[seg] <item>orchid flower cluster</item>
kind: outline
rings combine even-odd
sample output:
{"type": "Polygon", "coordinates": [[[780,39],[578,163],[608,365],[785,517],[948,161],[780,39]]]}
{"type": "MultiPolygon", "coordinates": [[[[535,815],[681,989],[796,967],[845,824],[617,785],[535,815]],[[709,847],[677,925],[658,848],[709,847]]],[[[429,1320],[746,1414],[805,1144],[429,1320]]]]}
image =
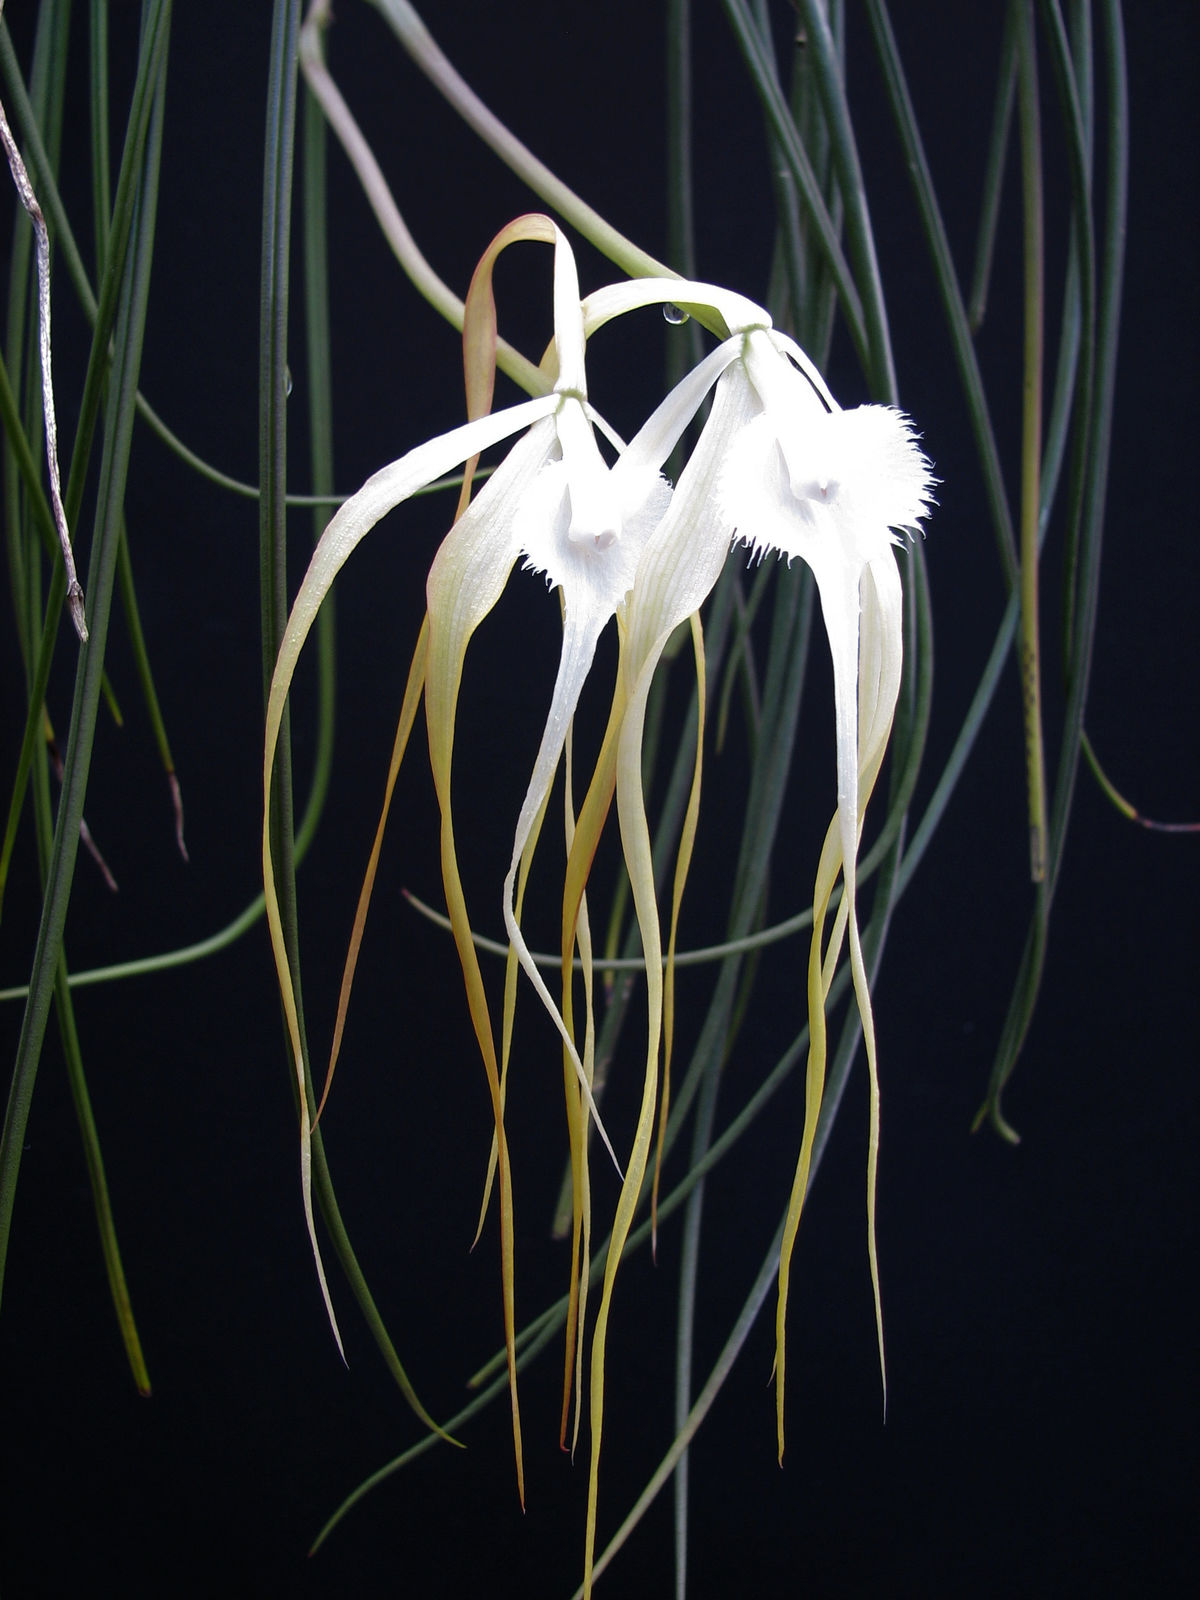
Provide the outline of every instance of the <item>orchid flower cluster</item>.
{"type": "MultiPolygon", "coordinates": [[[[493,1108],[494,1139],[485,1195],[498,1189],[505,1327],[518,1479],[523,1484],[515,1357],[512,1184],[503,1108],[519,968],[561,1035],[574,1192],[573,1256],[563,1430],[574,1390],[575,1438],[579,1428],[591,1213],[587,1170],[588,1132],[593,1123],[623,1174],[591,1344],[589,1413],[591,1445],[585,1586],[590,1588],[608,1324],[619,1261],[645,1187],[671,1029],[673,956],[679,904],[696,826],[703,728],[699,731],[692,801],[679,850],[665,960],[642,778],[643,726],[651,681],[671,634],[689,621],[702,682],[703,648],[698,614],[735,544],[805,562],[815,578],[832,659],[836,725],[837,804],[818,862],[806,983],[810,1033],[805,1118],[779,1262],[776,1379],[779,1449],[782,1454],[788,1265],[807,1186],[826,1061],[825,1002],[846,942],[871,1081],[867,1232],[877,1317],[880,1303],[874,1240],[874,1190],[879,1104],[871,1002],[856,913],[856,863],[865,809],[886,751],[902,673],[902,590],[894,550],[899,535],[916,533],[929,509],[933,479],[907,417],[885,406],[841,410],[810,359],[759,305],[720,287],[672,278],[643,278],[610,285],[582,300],[572,250],[555,222],[538,215],[520,218],[496,237],[474,276],[464,321],[469,421],[380,469],[338,510],[319,542],[290,614],[270,688],[264,763],[263,865],[268,917],[296,1065],[300,1109],[302,1198],[321,1287],[336,1336],[337,1327],[313,1222],[309,1149],[314,1116],[307,1094],[298,1020],[277,900],[267,810],[281,721],[300,651],[335,577],[361,539],[390,511],[435,479],[468,464],[460,509],[428,572],[426,618],[417,643],[388,780],[388,799],[422,698],[441,823],[441,863],[446,899],[493,1108]],[[451,786],[457,697],[471,636],[498,601],[518,560],[559,593],[563,645],[541,740],[516,823],[500,908],[510,944],[503,1019],[498,1049],[456,861],[451,786]],[[631,1147],[614,1149],[593,1100],[592,956],[586,913],[587,875],[613,796],[645,964],[648,1020],[642,1097],[631,1147]],[[521,933],[522,897],[543,817],[600,634],[615,619],[620,653],[607,730],[578,815],[568,793],[560,997],[553,996],[521,933]],[[682,307],[727,334],[670,393],[626,445],[590,405],[585,359],[586,341],[614,317],[654,304],[682,307]],[[490,271],[498,253],[515,240],[543,240],[554,247],[554,337],[541,366],[547,392],[494,414],[490,410],[496,333],[490,271]],[[664,465],[711,396],[709,413],[674,487],[663,476],[664,465]],[[517,440],[473,500],[469,486],[479,453],[514,435],[517,440]],[[575,960],[582,964],[585,1019],[577,1024],[573,993],[575,960]],[[839,877],[843,890],[826,934],[839,877]]],[[[377,835],[339,1011],[334,1058],[379,844],[377,835]]]]}

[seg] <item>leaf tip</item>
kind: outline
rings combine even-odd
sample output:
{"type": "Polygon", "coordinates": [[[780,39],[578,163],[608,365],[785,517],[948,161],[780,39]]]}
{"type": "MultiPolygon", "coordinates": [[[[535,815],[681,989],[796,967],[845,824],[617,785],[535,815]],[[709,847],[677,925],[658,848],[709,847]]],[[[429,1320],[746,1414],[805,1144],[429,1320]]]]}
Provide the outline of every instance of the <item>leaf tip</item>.
{"type": "Polygon", "coordinates": [[[172,804],[176,845],[185,864],[190,860],[184,837],[184,814],[180,784],[174,769],[167,772],[167,778],[172,804]]]}
{"type": "Polygon", "coordinates": [[[67,603],[74,626],[81,643],[87,643],[89,639],[89,632],[86,620],[83,590],[77,579],[73,579],[70,583],[68,589],[67,603]]]}

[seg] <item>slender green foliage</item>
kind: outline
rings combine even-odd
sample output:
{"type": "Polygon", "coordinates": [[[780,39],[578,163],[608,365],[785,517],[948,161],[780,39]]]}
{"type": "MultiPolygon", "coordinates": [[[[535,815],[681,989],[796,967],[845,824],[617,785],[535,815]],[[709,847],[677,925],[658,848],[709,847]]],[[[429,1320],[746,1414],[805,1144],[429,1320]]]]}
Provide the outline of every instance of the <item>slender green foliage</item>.
{"type": "MultiPolygon", "coordinates": [[[[3,1272],[24,1135],[52,995],[61,965],[63,933],[78,845],[99,698],[131,437],[149,282],[157,188],[157,141],[147,141],[145,130],[122,173],[128,181],[130,249],[122,271],[105,275],[115,313],[112,370],[87,587],[90,636],[80,652],[62,785],[30,983],[0,1144],[0,1278],[3,1272]]],[[[143,50],[147,127],[150,108],[160,94],[169,19],[169,0],[150,7],[143,50]]],[[[78,505],[80,451],[76,450],[66,497],[68,509],[78,505]]],[[[97,396],[105,354],[94,346],[88,377],[97,396]]],[[[45,694],[34,680],[35,711],[45,694]]],[[[52,585],[49,615],[57,622],[52,585]]],[[[79,432],[87,437],[84,419],[79,432]]],[[[60,584],[59,604],[66,585],[60,584]]]]}
{"type": "MultiPolygon", "coordinates": [[[[865,0],[865,19],[913,198],[914,236],[923,239],[974,449],[1000,572],[979,613],[992,638],[971,701],[939,775],[922,775],[933,704],[933,609],[923,544],[905,548],[895,614],[904,642],[888,767],[866,824],[858,863],[832,830],[820,870],[845,884],[813,905],[779,872],[780,846],[797,786],[818,596],[808,568],[769,557],[751,576],[733,556],[705,602],[706,673],[691,679],[690,628],[678,626],[637,706],[644,737],[614,778],[626,863],[600,913],[599,871],[563,952],[530,959],[565,972],[568,1060],[575,1052],[572,971],[584,972],[588,1109],[603,1108],[610,1074],[624,1069],[648,949],[650,1014],[687,966],[707,966],[704,1004],[666,1043],[672,1078],[653,1167],[645,1160],[662,1062],[652,1038],[631,1182],[622,1190],[615,1235],[578,1252],[577,1286],[605,1285],[592,1370],[600,1369],[616,1262],[679,1219],[673,1438],[594,1563],[601,1574],[669,1480],[674,1483],[675,1600],[688,1593],[689,1453],[789,1257],[800,1202],[752,1250],[742,1304],[718,1342],[701,1335],[706,1179],[769,1107],[811,1137],[810,1190],[859,1054],[869,1058],[871,1114],[866,1203],[872,1284],[879,1096],[869,999],[897,900],[914,885],[1008,673],[1024,686],[1033,905],[985,1097],[976,1120],[1016,1140],[1001,1101],[1038,1003],[1080,754],[1125,814],[1138,817],[1100,772],[1084,732],[1112,426],[1127,197],[1128,112],[1119,0],[1057,0],[1010,0],[987,85],[995,85],[969,280],[958,273],[921,119],[886,0],[865,0]],[[697,728],[703,755],[746,754],[737,833],[730,829],[722,942],[659,962],[657,913],[679,853],[691,853],[697,728]],[[1018,174],[1022,204],[1024,397],[1019,453],[1007,460],[1002,396],[981,353],[995,266],[1013,247],[999,226],[1006,184],[1018,174]],[[781,941],[810,935],[819,932],[807,980],[820,1003],[769,1071],[744,1048],[744,1028],[767,960],[788,960],[803,993],[805,957],[781,941]],[[1042,643],[1051,607],[1041,585],[1046,540],[1062,543],[1057,653],[1042,643]],[[1042,175],[1063,151],[1071,196],[1065,222],[1046,207],[1042,175]],[[1060,727],[1041,690],[1060,672],[1065,701],[1060,727]],[[1046,352],[1049,306],[1059,311],[1058,349],[1046,352]],[[808,1059],[809,1079],[798,1096],[793,1072],[808,1059]],[[639,775],[645,815],[632,817],[639,775]],[[706,1372],[697,1351],[720,1347],[706,1372]]],[[[92,331],[69,457],[64,508],[76,533],[90,476],[97,484],[86,588],[90,637],[79,651],[57,813],[49,789],[46,695],[60,647],[67,577],[43,478],[32,251],[26,227],[14,237],[0,384],[7,573],[26,692],[0,857],[0,906],[28,802],[44,880],[30,980],[0,993],[26,1002],[0,1144],[0,1289],[34,1083],[53,999],[118,1322],[138,1389],[150,1387],[119,1251],[72,999],[74,988],[193,963],[241,937],[264,912],[261,894],[216,935],[167,953],[72,974],[62,947],[101,697],[117,705],[103,673],[113,587],[118,586],[143,698],[174,799],[182,850],[182,804],[143,632],[124,504],[135,417],[166,441],[184,469],[258,503],[262,690],[268,698],[289,616],[288,509],[309,507],[319,548],[334,492],[335,416],[326,122],[331,121],[406,272],[439,313],[462,329],[465,285],[442,283],[420,253],[323,60],[322,36],[335,20],[326,1],[273,0],[266,101],[260,280],[257,482],[246,483],[207,463],[173,434],[138,389],[165,103],[170,0],[145,0],[137,70],[114,184],[108,6],[88,4],[93,288],[59,189],[70,6],[46,0],[27,86],[0,16],[0,87],[68,280],[92,331]],[[289,492],[288,396],[292,366],[305,373],[307,490],[289,492]],[[289,351],[293,193],[301,208],[304,350],[289,351]]],[[[796,0],[783,34],[772,0],[723,0],[726,51],[739,60],[760,108],[775,211],[768,308],[817,364],[852,354],[874,399],[894,407],[906,398],[873,216],[880,202],[857,112],[864,76],[841,0],[796,0]]],[[[666,0],[667,266],[618,232],[496,117],[463,80],[407,0],[371,0],[397,41],[470,129],[539,199],[632,278],[704,277],[697,241],[708,195],[696,187],[692,146],[694,13],[689,0],[666,0]]],[[[441,1428],[418,1399],[364,1275],[339,1210],[321,1129],[311,1133],[311,1193],[357,1309],[423,1435],[349,1495],[318,1534],[314,1550],[362,1497],[509,1391],[509,1377],[554,1344],[582,1302],[563,1297],[531,1318],[473,1378],[471,1399],[441,1428]]],[[[299,1058],[289,1065],[298,1109],[316,1104],[304,1014],[297,867],[315,837],[335,769],[336,636],[331,603],[315,623],[318,662],[312,775],[299,823],[289,710],[284,710],[266,807],[287,970],[295,998],[299,1058]]],[[[666,341],[671,390],[735,320],[685,298],[666,341]]],[[[570,1235],[592,1122],[581,1118],[552,1226],[570,1235]]],[[[488,361],[544,396],[559,374],[500,341],[488,361]]],[[[516,939],[475,942],[507,960],[504,1061],[511,1045],[516,939]]],[[[680,438],[667,473],[677,483],[700,430],[697,417],[680,438]]],[[[521,861],[517,911],[548,802],[545,794],[521,861]]],[[[623,664],[638,596],[629,589],[618,609],[623,664]]],[[[494,1098],[498,1148],[505,1154],[504,1077],[494,1098]]],[[[460,955],[475,955],[455,907],[460,955]]],[[[568,837],[579,818],[568,788],[568,837]]]]}

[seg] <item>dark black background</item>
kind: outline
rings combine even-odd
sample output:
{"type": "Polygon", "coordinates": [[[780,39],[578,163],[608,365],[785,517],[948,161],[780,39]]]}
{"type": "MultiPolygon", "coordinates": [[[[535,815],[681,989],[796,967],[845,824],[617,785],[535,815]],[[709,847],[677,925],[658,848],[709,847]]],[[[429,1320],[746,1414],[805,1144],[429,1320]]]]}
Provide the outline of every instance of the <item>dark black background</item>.
{"type": "MultiPolygon", "coordinates": [[[[1081,777],[1039,1009],[1006,1104],[1022,1145],[971,1135],[1029,914],[1018,688],[1012,669],[934,846],[896,914],[876,1005],[885,1090],[879,1224],[889,1364],[889,1418],[882,1424],[862,1215],[866,1092],[853,1080],[796,1255],[790,1320],[788,1457],[775,1466],[769,1316],[757,1328],[692,1453],[691,1594],[1090,1592],[1171,1592],[1195,1562],[1195,1429],[1196,843],[1135,830],[1081,777]]],[[[303,1551],[341,1495],[419,1435],[333,1271],[350,1366],[343,1369],[324,1322],[299,1208],[294,1127],[269,955],[262,928],[203,965],[77,994],[79,1027],[153,1399],[134,1394],[114,1326],[59,1047],[50,1031],[29,1126],[0,1317],[3,1387],[0,1589],[11,1595],[76,1593],[92,1582],[155,1593],[568,1594],[579,1576],[586,1480],[556,1449],[558,1354],[524,1378],[528,1512],[518,1511],[504,1405],[369,1497],[312,1561],[303,1551]]],[[[110,650],[127,726],[100,722],[87,811],[121,887],[114,899],[81,857],[66,944],[73,969],[204,938],[255,893],[261,724],[255,507],[187,475],[146,430],[137,432],[127,508],[146,628],[187,804],[190,867],[174,855],[167,804],[120,628],[110,650]]],[[[1132,197],[1105,563],[1088,727],[1115,780],[1149,815],[1196,815],[1195,210],[1197,17],[1191,5],[1131,6],[1132,197]]],[[[446,1416],[501,1335],[495,1222],[470,1254],[490,1116],[448,940],[418,924],[398,889],[439,898],[435,806],[418,758],[402,780],[325,1136],[345,1218],[410,1373],[429,1407],[446,1416]]],[[[255,477],[259,220],[269,6],[178,6],[173,32],[161,210],[142,388],[196,450],[242,478],[255,477]]],[[[429,10],[433,32],[490,105],[600,211],[650,250],[664,252],[663,20],[647,5],[457,4],[429,10]]],[[[855,14],[849,68],[906,403],[943,482],[926,541],[937,628],[936,701],[922,799],[947,755],[1003,610],[1000,573],[913,205],[868,40],[855,14]]],[[[363,545],[339,587],[339,733],[330,808],[300,883],[310,1027],[323,1040],[442,510],[412,508],[363,545]]],[[[414,299],[337,149],[331,152],[337,479],[344,488],[462,414],[456,338],[414,299]]],[[[484,243],[531,198],[442,108],[370,9],[342,0],[330,60],[433,264],[460,292],[484,243]]],[[[535,580],[515,583],[468,658],[458,781],[465,872],[477,906],[497,893],[555,653],[555,610],[535,580]]],[[[765,290],[771,231],[760,121],[717,6],[696,6],[699,271],[757,297],[765,290]]],[[[896,24],[962,274],[968,269],[1002,9],[896,5],[896,24]]],[[[600,1533],[614,1529],[669,1441],[678,1233],[666,1228],[656,1269],[631,1258],[617,1288],[611,1344],[600,1533]]],[[[709,1185],[696,1371],[706,1373],[757,1270],[786,1196],[802,1112],[798,1082],[709,1185]]],[[[546,1233],[564,1155],[556,1055],[548,1038],[513,1080],[520,1311],[529,1316],[566,1285],[566,1258],[546,1233]]],[[[772,915],[803,904],[833,783],[820,662],[772,915]]],[[[992,310],[979,342],[1010,463],[1017,429],[1019,215],[1010,171],[992,310]]],[[[741,1103],[795,1031],[800,953],[786,944],[765,964],[755,1010],[728,1070],[727,1112],[741,1103]]],[[[648,320],[596,350],[592,391],[618,427],[630,430],[655,400],[665,328],[648,320]]],[[[604,1584],[615,1593],[659,1595],[672,1587],[670,1496],[662,1496],[604,1584]]],[[[79,9],[62,183],[85,250],[88,230],[84,17],[79,9]]],[[[500,274],[502,327],[530,351],[548,335],[542,251],[500,274]]],[[[3,982],[26,976],[38,907],[28,832],[0,931],[3,982]]],[[[737,741],[711,763],[695,884],[721,880],[724,820],[737,797],[737,741]]],[[[66,436],[79,386],[83,328],[63,273],[55,287],[56,371],[66,436]]],[[[113,3],[115,103],[127,92],[137,6],[113,3]]],[[[293,484],[306,488],[302,328],[295,321],[293,484]]],[[[19,739],[20,670],[9,643],[0,687],[9,760],[19,739]]],[[[1063,164],[1049,163],[1050,271],[1061,270],[1063,164]]],[[[837,345],[829,378],[845,404],[864,397],[847,350],[837,345]]],[[[706,938],[716,914],[694,888],[684,939],[706,938]]],[[[65,640],[51,713],[66,726],[72,653],[65,640]]],[[[302,775],[313,743],[302,674],[295,730],[302,775]]],[[[1055,750],[1062,697],[1048,647],[1048,737],[1055,750]]],[[[1052,534],[1043,609],[1054,639],[1058,559],[1052,534]]],[[[584,288],[612,275],[581,247],[584,288]]],[[[10,21],[26,61],[30,19],[13,4],[10,21]]],[[[296,576],[311,528],[295,516],[296,576]]]]}

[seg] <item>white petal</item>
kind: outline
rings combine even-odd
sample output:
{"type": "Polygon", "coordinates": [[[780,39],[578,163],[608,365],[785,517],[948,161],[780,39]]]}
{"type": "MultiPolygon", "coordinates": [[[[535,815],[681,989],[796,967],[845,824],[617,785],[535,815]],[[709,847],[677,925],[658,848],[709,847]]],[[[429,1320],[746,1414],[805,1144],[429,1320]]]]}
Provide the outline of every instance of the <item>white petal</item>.
{"type": "Polygon", "coordinates": [[[833,664],[835,711],[837,779],[837,809],[847,900],[853,916],[853,905],[858,834],[859,749],[858,734],[859,571],[821,551],[813,568],[833,664]]]}
{"type": "MultiPolygon", "coordinates": [[[[417,491],[457,467],[477,453],[547,416],[555,407],[558,399],[550,394],[476,420],[433,439],[373,474],[356,494],[341,506],[321,536],[294,602],[280,650],[280,661],[294,660],[335,577],[356,546],[381,518],[417,491]]],[[[280,713],[286,688],[279,698],[280,713]]]]}
{"type": "Polygon", "coordinates": [[[438,659],[443,648],[449,652],[448,660],[460,659],[470,636],[498,601],[520,549],[514,530],[523,500],[554,449],[556,437],[553,418],[544,417],[515,446],[447,534],[435,556],[425,584],[432,628],[428,685],[441,681],[438,659]]]}
{"type": "Polygon", "coordinates": [[[818,409],[793,428],[781,425],[777,412],[763,412],[751,422],[731,447],[720,495],[738,527],[738,536],[760,554],[770,548],[813,563],[815,543],[834,541],[848,561],[860,567],[882,556],[894,542],[890,529],[914,529],[928,511],[930,480],[927,462],[916,445],[907,417],[887,408],[870,406],[830,413],[818,409]]]}
{"type": "Polygon", "coordinates": [[[554,285],[554,338],[558,367],[557,390],[576,392],[582,398],[586,398],[585,345],[585,332],[575,260],[566,237],[555,224],[554,285]]]}
{"type": "Polygon", "coordinates": [[[607,543],[581,541],[572,535],[573,500],[564,462],[551,462],[541,471],[520,509],[513,531],[527,557],[526,567],[545,574],[551,587],[563,590],[568,613],[596,612],[600,628],[612,616],[632,586],[642,550],[670,504],[670,486],[657,473],[612,475],[612,491],[616,498],[618,535],[607,543]]]}
{"type": "Polygon", "coordinates": [[[618,497],[582,402],[573,398],[564,398],[556,415],[556,425],[566,480],[566,488],[569,505],[568,537],[574,542],[603,549],[620,537],[621,512],[618,497]]]}
{"type": "Polygon", "coordinates": [[[515,917],[515,885],[520,859],[559,762],[568,728],[593,659],[597,638],[608,617],[595,610],[578,611],[565,617],[563,643],[553,698],[531,779],[520,811],[511,860],[503,890],[503,913],[506,930],[518,959],[560,1035],[569,1054],[591,1114],[618,1170],[620,1166],[593,1099],[585,1070],[558,1007],[534,961],[515,917]]]}
{"type": "Polygon", "coordinates": [[[928,461],[919,448],[910,418],[892,408],[870,405],[838,413],[830,419],[830,453],[840,474],[841,494],[849,515],[857,522],[897,530],[916,530],[929,511],[933,482],[928,461]]]}
{"type": "Polygon", "coordinates": [[[872,784],[888,743],[899,691],[903,659],[903,599],[900,577],[894,554],[891,550],[865,567],[860,583],[859,715],[859,763],[864,789],[872,784]]]}
{"type": "Polygon", "coordinates": [[[717,493],[724,456],[749,419],[756,403],[740,363],[728,367],[718,383],[710,416],[673,495],[670,509],[648,544],[640,564],[627,611],[628,659],[638,676],[653,668],[671,632],[703,603],[718,578],[727,555],[734,526],[717,493]]]}
{"type": "Polygon", "coordinates": [[[746,341],[744,358],[747,374],[765,410],[772,416],[782,437],[794,436],[800,429],[808,427],[815,417],[838,409],[820,375],[797,345],[761,329],[750,334],[746,341]],[[792,354],[801,361],[803,370],[799,370],[788,357],[792,354]]]}
{"type": "Polygon", "coordinates": [[[776,350],[796,365],[830,410],[840,410],[821,373],[806,352],[789,336],[777,330],[771,329],[767,337],[776,350]]]}

